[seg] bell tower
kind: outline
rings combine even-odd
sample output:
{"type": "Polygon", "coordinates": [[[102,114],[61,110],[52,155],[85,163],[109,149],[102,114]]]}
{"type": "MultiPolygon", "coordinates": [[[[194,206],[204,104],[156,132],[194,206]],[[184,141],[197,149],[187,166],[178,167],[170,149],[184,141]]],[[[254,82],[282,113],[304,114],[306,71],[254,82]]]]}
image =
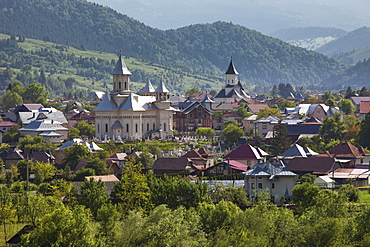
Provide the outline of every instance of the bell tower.
{"type": "Polygon", "coordinates": [[[128,69],[125,63],[122,55],[122,51],[120,51],[119,59],[118,60],[116,64],[116,66],[112,73],[113,77],[113,92],[120,93],[128,94],[131,92],[130,87],[130,79],[131,73],[128,69]]]}

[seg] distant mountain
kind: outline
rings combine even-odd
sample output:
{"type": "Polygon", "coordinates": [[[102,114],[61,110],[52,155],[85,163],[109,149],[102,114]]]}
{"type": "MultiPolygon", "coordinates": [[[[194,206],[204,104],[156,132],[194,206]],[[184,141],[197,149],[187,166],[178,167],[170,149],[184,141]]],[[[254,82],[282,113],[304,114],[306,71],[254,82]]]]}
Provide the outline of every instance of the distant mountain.
{"type": "Polygon", "coordinates": [[[219,20],[239,24],[247,27],[267,34],[277,30],[293,27],[320,26],[333,27],[349,30],[353,30],[370,23],[370,1],[364,0],[313,0],[309,1],[305,0],[264,0],[260,1],[254,0],[227,0],[211,0],[193,1],[171,0],[89,0],[112,8],[118,11],[136,19],[150,26],[162,29],[175,29],[181,27],[199,23],[211,23],[219,20]]]}
{"type": "Polygon", "coordinates": [[[295,28],[284,29],[274,32],[269,35],[280,39],[292,45],[298,46],[310,50],[315,50],[324,45],[346,34],[348,32],[342,29],[323,27],[293,27],[295,28]]]}
{"type": "Polygon", "coordinates": [[[317,49],[316,51],[324,54],[331,57],[337,56],[341,54],[359,49],[370,46],[370,28],[366,27],[363,27],[352,31],[341,37],[328,43],[325,45],[317,49]]]}
{"type": "Polygon", "coordinates": [[[363,48],[362,48],[348,52],[333,56],[333,58],[342,63],[348,64],[350,65],[354,65],[360,61],[366,60],[370,58],[370,46],[367,47],[363,48]]]}
{"type": "Polygon", "coordinates": [[[278,38],[286,42],[296,40],[312,39],[316,38],[327,37],[339,38],[347,33],[348,32],[342,29],[326,27],[292,27],[294,28],[283,29],[270,33],[269,35],[273,37],[278,38]]]}

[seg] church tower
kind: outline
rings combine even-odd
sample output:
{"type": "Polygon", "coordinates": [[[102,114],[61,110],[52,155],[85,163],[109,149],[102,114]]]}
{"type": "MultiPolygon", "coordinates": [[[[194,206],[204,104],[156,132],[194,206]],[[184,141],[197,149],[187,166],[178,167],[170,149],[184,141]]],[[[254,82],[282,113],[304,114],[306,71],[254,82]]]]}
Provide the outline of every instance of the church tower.
{"type": "Polygon", "coordinates": [[[126,65],[122,56],[122,53],[120,53],[118,61],[117,60],[116,66],[112,73],[113,77],[113,89],[112,93],[119,93],[128,94],[131,92],[130,87],[130,79],[131,73],[128,69],[126,65]]]}
{"type": "Polygon", "coordinates": [[[231,58],[228,69],[227,70],[225,73],[226,75],[226,85],[237,85],[239,80],[238,77],[239,74],[235,68],[233,63],[232,58],[231,58]]]}

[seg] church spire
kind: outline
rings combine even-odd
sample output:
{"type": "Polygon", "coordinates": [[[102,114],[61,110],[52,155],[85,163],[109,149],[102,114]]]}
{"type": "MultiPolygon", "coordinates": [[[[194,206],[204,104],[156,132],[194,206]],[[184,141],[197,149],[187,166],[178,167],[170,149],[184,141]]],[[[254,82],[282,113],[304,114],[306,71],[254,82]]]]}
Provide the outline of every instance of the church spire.
{"type": "Polygon", "coordinates": [[[130,79],[131,73],[128,69],[124,61],[122,54],[122,50],[120,50],[120,54],[118,60],[114,69],[112,72],[113,78],[113,91],[127,93],[131,92],[130,91],[130,79]]]}
{"type": "Polygon", "coordinates": [[[239,74],[235,68],[234,63],[233,65],[232,57],[231,57],[228,69],[227,70],[225,73],[226,75],[229,74],[237,75],[239,74]]]}

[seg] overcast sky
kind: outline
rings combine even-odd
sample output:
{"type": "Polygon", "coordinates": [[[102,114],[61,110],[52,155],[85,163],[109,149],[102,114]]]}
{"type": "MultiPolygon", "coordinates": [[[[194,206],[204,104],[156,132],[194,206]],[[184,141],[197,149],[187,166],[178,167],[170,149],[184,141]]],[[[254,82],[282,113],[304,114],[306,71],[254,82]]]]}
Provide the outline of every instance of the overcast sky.
{"type": "Polygon", "coordinates": [[[370,26],[370,0],[204,0],[200,1],[190,0],[181,1],[177,0],[88,0],[114,9],[123,14],[125,14],[152,27],[163,29],[168,29],[186,26],[191,24],[206,23],[210,23],[221,20],[243,25],[249,28],[268,34],[274,31],[291,27],[310,26],[335,27],[344,29],[350,31],[363,26],[370,26]]]}

